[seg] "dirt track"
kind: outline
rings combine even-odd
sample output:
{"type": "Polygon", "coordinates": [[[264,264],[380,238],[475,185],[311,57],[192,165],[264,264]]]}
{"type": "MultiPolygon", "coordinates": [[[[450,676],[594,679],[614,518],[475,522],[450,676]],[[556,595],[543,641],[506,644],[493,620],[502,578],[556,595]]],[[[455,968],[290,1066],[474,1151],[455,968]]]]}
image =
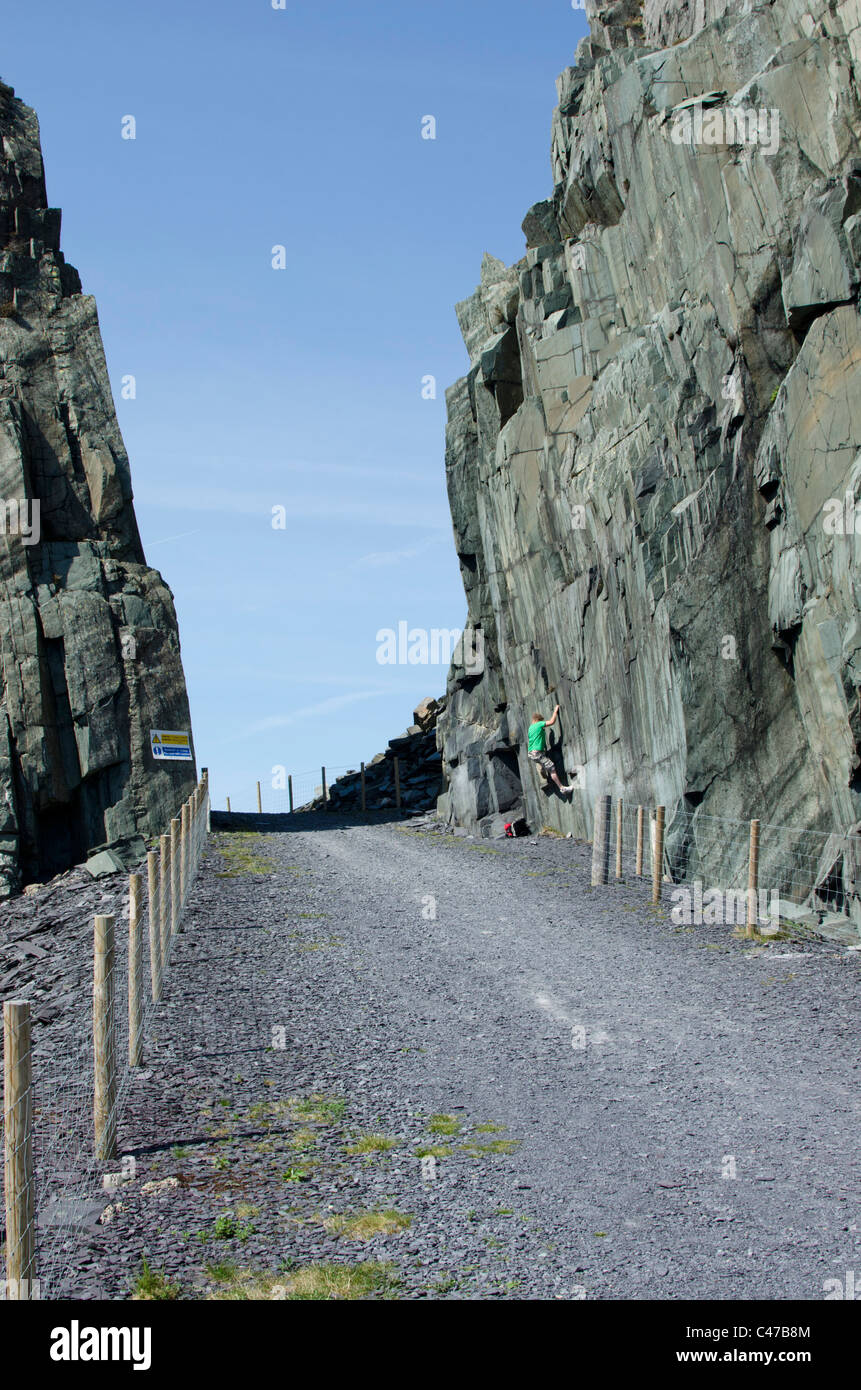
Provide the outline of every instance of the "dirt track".
{"type": "Polygon", "coordinates": [[[680,928],[648,906],[644,884],[589,888],[589,848],[562,840],[484,842],[452,837],[416,824],[363,826],[303,815],[295,832],[254,837],[214,835],[176,951],[145,1074],[136,1083],[121,1131],[121,1151],[135,1158],[136,1179],[121,1189],[111,1219],[88,1230],[71,1295],[122,1297],[132,1287],[144,1254],[189,1296],[282,1293],[307,1265],[365,1263],[368,1292],[402,1297],[823,1299],[823,1282],[857,1267],[859,1256],[859,953],[817,941],[745,944],[723,927],[680,928]],[[383,1211],[399,1228],[368,1237],[368,1214],[383,1211]]]}

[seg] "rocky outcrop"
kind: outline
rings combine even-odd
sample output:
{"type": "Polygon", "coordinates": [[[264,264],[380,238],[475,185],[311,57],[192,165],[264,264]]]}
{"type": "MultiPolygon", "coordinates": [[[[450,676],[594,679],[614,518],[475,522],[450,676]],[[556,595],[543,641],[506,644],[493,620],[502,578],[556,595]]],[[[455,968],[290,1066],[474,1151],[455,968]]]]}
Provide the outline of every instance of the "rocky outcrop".
{"type": "Polygon", "coordinates": [[[648,805],[666,803],[670,823],[710,815],[844,831],[861,819],[861,629],[858,610],[861,471],[861,147],[861,5],[858,0],[617,0],[589,5],[591,32],[560,79],[552,136],[553,193],[525,216],[525,257],[510,269],[486,255],[478,290],[457,311],[472,367],[448,392],[447,475],[454,529],[471,624],[483,631],[485,668],[480,676],[452,668],[439,736],[449,788],[439,808],[457,823],[487,833],[522,802],[529,824],[589,835],[594,799],[605,790],[648,805]],[[534,710],[549,714],[557,700],[562,709],[556,750],[561,770],[580,766],[583,790],[566,800],[544,786],[526,757],[525,729],[534,710]]]}
{"type": "Polygon", "coordinates": [[[132,505],[129,463],[117,423],[94,300],[82,293],[79,277],[60,252],[60,212],[48,206],[36,115],[0,84],[0,521],[0,637],[4,678],[0,711],[0,895],[63,870],[100,846],[129,844],[139,835],[161,830],[195,784],[193,763],[155,764],[149,749],[149,730],[191,728],[172,595],[159,574],[146,565],[132,505]]]}
{"type": "MultiPolygon", "coordinates": [[[[396,790],[394,761],[397,757],[401,806],[403,810],[414,813],[427,811],[435,807],[441,785],[441,758],[437,746],[437,719],[445,707],[445,702],[428,697],[420,702],[413,715],[413,724],[401,735],[390,740],[385,752],[377,754],[365,765],[365,787],[366,807],[368,811],[385,810],[396,807],[396,790]]],[[[301,810],[323,810],[357,812],[361,810],[361,770],[348,772],[332,783],[328,790],[328,806],[320,797],[301,810]]]]}

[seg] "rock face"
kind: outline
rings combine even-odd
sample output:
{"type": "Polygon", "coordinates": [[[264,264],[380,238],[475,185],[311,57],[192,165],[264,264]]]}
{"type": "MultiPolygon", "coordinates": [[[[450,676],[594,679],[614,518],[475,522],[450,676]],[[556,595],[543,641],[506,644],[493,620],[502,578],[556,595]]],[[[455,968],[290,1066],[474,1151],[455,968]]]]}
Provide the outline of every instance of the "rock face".
{"type": "Polygon", "coordinates": [[[479,677],[453,668],[439,736],[449,788],[439,808],[457,823],[487,834],[522,805],[530,825],[589,835],[596,796],[607,791],[644,805],[666,804],[669,827],[714,816],[845,831],[861,819],[861,629],[858,610],[861,515],[861,338],[857,291],[861,274],[861,2],[853,0],[617,0],[588,5],[591,32],[560,79],[552,135],[553,193],[525,216],[526,255],[511,269],[486,255],[477,292],[456,308],[472,367],[448,392],[447,479],[470,622],[484,633],[485,670],[479,677]],[[526,728],[534,711],[549,715],[557,701],[563,710],[556,734],[560,770],[581,766],[583,790],[566,799],[544,789],[526,754],[526,728]]]}
{"type": "Polygon", "coordinates": [[[129,464],[115,415],[94,299],[82,294],[79,277],[60,252],[60,212],[48,207],[36,115],[0,84],[0,522],[0,636],[4,677],[0,710],[0,894],[5,895],[25,882],[44,879],[81,860],[95,847],[133,842],[136,835],[160,831],[196,782],[193,763],[154,764],[149,745],[149,729],[191,729],[172,595],[159,574],[146,565],[133,510],[129,464]]]}
{"type": "MultiPolygon", "coordinates": [[[[386,810],[396,806],[394,760],[397,756],[402,809],[412,812],[430,811],[436,804],[441,784],[441,758],[437,746],[437,720],[446,702],[427,697],[421,701],[413,715],[414,723],[401,735],[389,741],[386,751],[375,756],[365,767],[366,810],[386,810]]],[[[335,811],[361,811],[361,772],[353,771],[337,779],[328,790],[328,809],[335,811]]],[[[302,810],[322,810],[325,804],[321,797],[302,810]]]]}

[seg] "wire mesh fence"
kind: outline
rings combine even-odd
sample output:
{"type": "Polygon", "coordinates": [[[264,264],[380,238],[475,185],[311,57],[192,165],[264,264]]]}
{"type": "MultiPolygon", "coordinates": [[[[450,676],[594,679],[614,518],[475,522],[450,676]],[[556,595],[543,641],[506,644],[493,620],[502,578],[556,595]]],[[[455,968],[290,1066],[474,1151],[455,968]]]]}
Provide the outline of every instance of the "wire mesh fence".
{"type": "Polygon", "coordinates": [[[268,778],[231,789],[213,808],[217,810],[244,813],[284,814],[300,811],[324,796],[324,787],[327,793],[338,778],[351,774],[360,777],[360,767],[356,765],[328,766],[291,774],[280,768],[268,778]]]}
{"type": "MultiPolygon", "coordinates": [[[[682,803],[666,810],[659,880],[663,885],[689,888],[693,903],[708,914],[710,897],[731,923],[777,924],[782,920],[810,926],[844,921],[848,929],[861,930],[861,837],[852,833],[830,832],[710,815],[682,803]]],[[[636,877],[653,880],[658,809],[610,797],[607,881],[636,877]]]]}
{"type": "Polygon", "coordinates": [[[89,940],[93,961],[92,988],[87,997],[69,1000],[59,1025],[42,1030],[34,1045],[30,1024],[30,1003],[25,1000],[4,1002],[4,1151],[3,1204],[6,1215],[4,1295],[11,1299],[70,1297],[69,1281],[83,1226],[103,1204],[98,1188],[112,1185],[104,1165],[116,1164],[116,1132],[131,1083],[144,1058],[144,1047],[161,995],[175,940],[204,849],[210,812],[206,774],[160,841],[159,853],[149,852],[145,872],[130,874],[128,891],[117,902],[118,911],[96,915],[89,940]]]}

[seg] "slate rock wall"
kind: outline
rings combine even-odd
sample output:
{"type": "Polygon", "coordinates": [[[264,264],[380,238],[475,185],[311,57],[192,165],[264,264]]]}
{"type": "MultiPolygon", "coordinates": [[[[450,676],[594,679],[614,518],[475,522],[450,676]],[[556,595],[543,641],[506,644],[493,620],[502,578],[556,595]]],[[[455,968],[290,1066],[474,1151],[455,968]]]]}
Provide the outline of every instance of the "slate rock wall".
{"type": "Polygon", "coordinates": [[[146,565],[134,515],[129,463],[116,419],[94,299],[82,293],[80,279],[60,250],[60,212],[48,206],[37,118],[8,88],[0,83],[0,497],[4,505],[0,552],[0,644],[2,648],[2,702],[0,706],[0,896],[48,877],[85,858],[91,849],[162,830],[196,782],[193,764],[158,766],[149,750],[149,728],[191,728],[172,594],[159,574],[146,565]]]}
{"type": "Polygon", "coordinates": [[[485,255],[478,290],[456,309],[472,367],[448,392],[447,475],[453,523],[471,624],[483,631],[486,669],[478,676],[453,667],[438,735],[449,787],[439,809],[458,824],[491,834],[502,812],[523,807],[529,824],[589,835],[593,802],[604,791],[686,812],[844,831],[861,820],[861,632],[859,625],[859,537],[831,522],[834,499],[861,497],[861,144],[861,4],[857,1],[618,0],[589,5],[591,32],[560,79],[552,130],[553,193],[526,213],[526,255],[511,268],[485,255]],[[557,700],[563,708],[556,749],[561,771],[582,765],[584,790],[566,800],[546,791],[526,757],[525,730],[535,709],[549,714],[557,700]],[[756,143],[734,113],[755,112],[756,143]],[[774,111],[780,115],[775,149],[766,138],[774,111]]]}

